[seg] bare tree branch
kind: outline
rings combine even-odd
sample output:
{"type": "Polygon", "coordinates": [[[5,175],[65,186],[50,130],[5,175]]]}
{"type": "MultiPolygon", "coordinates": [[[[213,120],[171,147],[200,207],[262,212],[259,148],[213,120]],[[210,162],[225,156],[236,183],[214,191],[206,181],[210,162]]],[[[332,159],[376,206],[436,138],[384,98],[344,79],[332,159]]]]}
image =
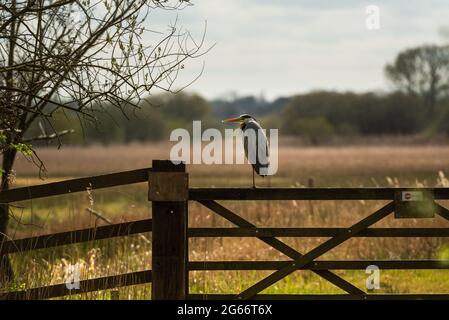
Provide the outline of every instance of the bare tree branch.
{"type": "Polygon", "coordinates": [[[25,143],[37,141],[43,141],[41,140],[47,141],[55,139],[58,139],[65,135],[76,132],[74,131],[76,130],[70,129],[69,130],[65,130],[54,133],[47,135],[41,135],[33,137],[24,138],[21,140],[25,143]]]}

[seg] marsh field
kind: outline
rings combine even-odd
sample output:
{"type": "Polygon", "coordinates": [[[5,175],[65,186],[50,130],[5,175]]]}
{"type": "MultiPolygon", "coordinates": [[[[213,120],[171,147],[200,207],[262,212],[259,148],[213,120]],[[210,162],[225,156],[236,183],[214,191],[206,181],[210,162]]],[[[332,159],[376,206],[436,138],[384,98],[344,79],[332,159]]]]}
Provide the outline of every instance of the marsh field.
{"type": "MultiPolygon", "coordinates": [[[[315,187],[449,186],[449,146],[341,146],[325,147],[282,145],[279,151],[279,171],[274,177],[256,179],[259,187],[306,187],[312,180],[315,187]]],[[[18,203],[13,206],[8,235],[13,239],[108,224],[90,213],[88,209],[93,209],[115,223],[150,218],[151,206],[147,199],[148,184],[142,184],[83,192],[18,203]]],[[[151,233],[60,247],[10,255],[16,276],[11,288],[22,289],[64,282],[67,265],[79,264],[82,280],[128,272],[151,269],[151,233]]],[[[48,170],[44,181],[38,179],[38,169],[24,158],[18,159],[13,180],[13,187],[37,184],[77,177],[150,167],[152,159],[169,159],[170,145],[161,143],[112,146],[66,147],[60,150],[44,148],[37,151],[48,170]]],[[[271,227],[346,227],[356,222],[382,206],[382,201],[223,201],[222,204],[258,226],[271,227]]],[[[344,243],[320,258],[324,260],[413,259],[449,259],[449,239],[439,238],[357,238],[344,243]]],[[[190,261],[221,260],[284,260],[288,258],[255,238],[193,238],[189,240],[190,261]]],[[[381,288],[372,293],[449,293],[449,272],[445,270],[381,271],[381,288]]],[[[273,271],[195,271],[190,273],[190,293],[238,293],[273,271]]],[[[190,185],[194,187],[243,187],[252,185],[250,165],[188,165],[190,185]]],[[[262,293],[344,293],[310,271],[297,271],[268,288],[262,293]]],[[[190,203],[189,208],[189,226],[194,227],[233,227],[230,223],[196,203],[190,203]]],[[[449,227],[449,222],[441,218],[396,220],[391,216],[378,223],[375,227],[449,227]]],[[[119,288],[120,299],[151,299],[151,284],[119,288]]],[[[280,238],[301,252],[306,252],[323,242],[326,238],[280,238]]],[[[366,270],[334,271],[365,291],[366,270]]],[[[108,290],[69,296],[62,299],[109,299],[111,292],[108,290]]]]}

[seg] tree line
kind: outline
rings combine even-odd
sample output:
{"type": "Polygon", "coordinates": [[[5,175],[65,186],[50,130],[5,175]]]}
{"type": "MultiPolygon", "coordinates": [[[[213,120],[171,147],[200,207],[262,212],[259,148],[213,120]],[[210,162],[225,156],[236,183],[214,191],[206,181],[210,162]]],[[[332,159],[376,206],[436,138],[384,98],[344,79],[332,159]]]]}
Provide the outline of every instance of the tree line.
{"type": "MultiPolygon", "coordinates": [[[[142,104],[152,104],[148,107],[113,109],[107,112],[97,111],[95,121],[74,121],[77,114],[62,112],[54,116],[55,121],[51,126],[58,131],[69,127],[75,132],[61,137],[64,143],[77,144],[99,143],[108,144],[167,140],[172,129],[179,128],[191,129],[193,120],[202,120],[202,127],[222,128],[221,119],[243,113],[250,113],[266,128],[278,128],[280,136],[297,136],[308,142],[316,144],[327,142],[336,137],[415,135],[442,135],[449,136],[449,100],[442,100],[434,107],[433,116],[429,115],[427,103],[415,95],[398,91],[384,94],[370,92],[364,93],[323,91],[316,91],[282,99],[270,102],[250,96],[228,101],[219,100],[209,101],[196,94],[181,93],[156,96],[142,104]]],[[[46,122],[36,122],[28,133],[33,136],[44,134],[51,129],[46,122]]]]}

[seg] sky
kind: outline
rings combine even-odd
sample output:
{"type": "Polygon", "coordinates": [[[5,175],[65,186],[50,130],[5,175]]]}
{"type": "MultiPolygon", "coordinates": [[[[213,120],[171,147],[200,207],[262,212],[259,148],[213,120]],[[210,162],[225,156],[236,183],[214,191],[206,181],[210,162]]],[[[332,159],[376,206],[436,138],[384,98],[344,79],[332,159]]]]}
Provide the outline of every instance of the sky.
{"type": "Polygon", "coordinates": [[[148,23],[163,25],[178,19],[178,25],[189,31],[196,39],[200,39],[207,23],[205,48],[213,47],[207,54],[187,63],[178,82],[179,87],[187,83],[198,75],[204,63],[204,72],[187,90],[196,92],[209,99],[249,95],[262,96],[269,100],[319,89],[346,91],[387,91],[393,89],[384,76],[383,69],[386,63],[393,61],[398,52],[406,48],[427,44],[442,44],[449,41],[449,0],[397,0],[381,1],[345,0],[338,1],[324,0],[317,1],[289,0],[191,0],[193,4],[178,12],[154,12],[148,23]],[[366,10],[369,5],[375,5],[379,10],[379,29],[367,29],[366,22],[371,16],[366,10]]]}

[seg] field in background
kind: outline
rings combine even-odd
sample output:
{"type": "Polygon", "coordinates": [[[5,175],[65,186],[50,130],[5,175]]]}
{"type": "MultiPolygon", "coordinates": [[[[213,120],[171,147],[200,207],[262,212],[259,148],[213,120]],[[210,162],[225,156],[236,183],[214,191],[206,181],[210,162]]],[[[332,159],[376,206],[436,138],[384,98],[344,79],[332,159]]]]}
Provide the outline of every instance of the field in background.
{"type": "MultiPolygon", "coordinates": [[[[274,177],[256,180],[259,186],[302,187],[312,178],[315,186],[352,186],[356,187],[395,186],[449,186],[444,174],[449,172],[449,146],[413,146],[303,147],[285,146],[280,149],[278,174],[274,177]]],[[[115,223],[151,217],[151,207],[147,200],[147,184],[139,184],[125,187],[88,191],[75,194],[19,203],[13,210],[9,233],[12,238],[16,238],[105,224],[102,220],[86,211],[93,208],[115,223]]],[[[145,233],[144,237],[134,236],[11,255],[18,278],[14,286],[21,288],[63,282],[66,265],[79,263],[83,279],[151,268],[151,235],[145,233]]],[[[306,226],[348,226],[381,206],[383,202],[375,201],[318,202],[312,201],[232,201],[223,204],[259,226],[285,227],[306,226]]],[[[73,147],[60,150],[40,149],[39,155],[48,167],[48,181],[80,176],[84,176],[151,166],[151,159],[168,159],[170,144],[136,145],[123,146],[92,146],[87,148],[73,147]]],[[[430,259],[447,258],[448,242],[444,239],[413,238],[409,239],[376,239],[362,238],[353,240],[336,248],[320,259],[430,259]]],[[[214,239],[195,238],[190,240],[190,260],[278,260],[286,257],[257,240],[250,238],[236,238],[214,239]]],[[[380,293],[419,292],[449,293],[449,275],[447,271],[382,271],[380,293]]],[[[227,293],[240,291],[271,272],[191,272],[191,292],[227,293]]],[[[251,173],[249,165],[216,165],[212,166],[189,165],[191,186],[219,186],[234,187],[251,185],[251,173]]],[[[265,293],[336,293],[341,292],[309,271],[298,271],[266,290],[265,293]]],[[[191,227],[224,226],[231,227],[231,225],[194,202],[190,205],[189,222],[191,227]]],[[[36,178],[37,169],[24,159],[18,159],[14,186],[43,183],[36,178]]],[[[375,226],[448,226],[449,222],[442,219],[398,221],[390,218],[375,226]]],[[[150,298],[151,286],[146,285],[119,289],[122,298],[150,298]]],[[[325,240],[316,238],[286,238],[285,241],[302,252],[309,250],[325,240]]],[[[366,274],[362,271],[341,271],[336,272],[364,289],[366,274]]],[[[110,292],[83,294],[81,298],[108,298],[110,292]]]]}
{"type": "MultiPolygon", "coordinates": [[[[449,146],[394,146],[310,147],[287,145],[281,146],[279,152],[279,170],[275,177],[263,180],[258,178],[258,183],[262,185],[272,184],[286,186],[304,184],[311,176],[319,186],[377,186],[388,185],[387,177],[400,179],[401,184],[414,185],[417,180],[434,184],[439,171],[449,170],[449,146]]],[[[50,148],[38,150],[38,154],[46,165],[48,171],[47,178],[54,179],[91,175],[147,167],[151,167],[151,159],[169,159],[171,145],[166,143],[159,144],[139,144],[114,146],[64,147],[60,150],[50,148]]],[[[191,181],[195,186],[234,185],[251,185],[251,170],[249,165],[189,165],[188,170],[191,175],[191,181]]],[[[19,158],[15,168],[19,184],[30,184],[43,183],[36,180],[39,171],[33,164],[23,158],[19,158]]]]}

